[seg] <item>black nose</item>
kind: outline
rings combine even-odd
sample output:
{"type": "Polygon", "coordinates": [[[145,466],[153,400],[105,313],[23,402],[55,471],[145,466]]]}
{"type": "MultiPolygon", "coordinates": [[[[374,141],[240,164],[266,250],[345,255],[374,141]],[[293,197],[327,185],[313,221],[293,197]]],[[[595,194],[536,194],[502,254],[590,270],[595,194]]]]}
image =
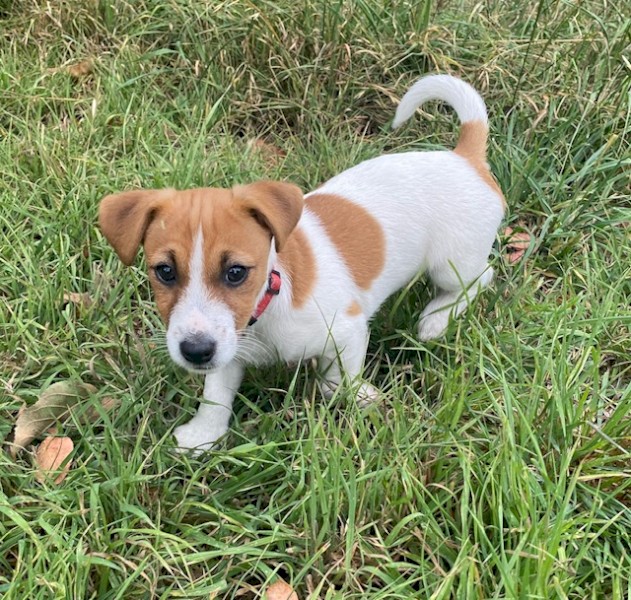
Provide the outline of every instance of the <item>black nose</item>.
{"type": "Polygon", "coordinates": [[[189,362],[196,365],[202,365],[211,361],[215,353],[216,348],[216,344],[214,340],[207,338],[200,338],[202,339],[187,340],[180,342],[180,351],[183,357],[189,362]]]}

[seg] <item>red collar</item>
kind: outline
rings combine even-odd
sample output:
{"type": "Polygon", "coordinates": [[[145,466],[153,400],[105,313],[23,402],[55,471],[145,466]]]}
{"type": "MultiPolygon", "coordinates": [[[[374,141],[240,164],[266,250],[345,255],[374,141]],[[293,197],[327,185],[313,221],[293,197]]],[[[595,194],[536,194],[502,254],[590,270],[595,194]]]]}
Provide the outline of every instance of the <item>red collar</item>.
{"type": "Polygon", "coordinates": [[[272,270],[269,275],[268,282],[268,286],[262,298],[258,304],[248,323],[248,326],[254,325],[266,309],[274,296],[279,295],[281,284],[281,277],[279,272],[275,270],[272,270]]]}

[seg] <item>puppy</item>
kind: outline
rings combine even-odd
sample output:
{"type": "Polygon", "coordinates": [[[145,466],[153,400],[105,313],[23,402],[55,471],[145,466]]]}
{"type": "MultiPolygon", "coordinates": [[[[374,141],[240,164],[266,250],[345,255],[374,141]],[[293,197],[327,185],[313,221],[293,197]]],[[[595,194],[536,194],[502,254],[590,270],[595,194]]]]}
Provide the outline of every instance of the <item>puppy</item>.
{"type": "Polygon", "coordinates": [[[504,212],[504,198],[485,161],[488,129],[485,104],[473,87],[449,75],[423,77],[404,96],[396,112],[393,127],[401,126],[426,100],[437,99],[452,105],[463,125],[454,151],[411,152],[379,156],[348,169],[305,196],[295,185],[268,180],[227,189],[137,190],[107,196],[100,204],[99,227],[124,264],[130,265],[143,243],[156,305],[167,326],[167,347],[174,362],[188,370],[205,375],[204,398],[194,419],[174,430],[179,448],[202,450],[211,448],[228,430],[233,400],[242,379],[244,365],[317,358],[325,394],[332,394],[346,376],[362,403],[375,399],[377,390],[365,383],[356,384],[363,367],[369,335],[368,321],[386,299],[424,269],[438,290],[421,314],[417,332],[421,341],[442,336],[451,317],[460,314],[479,290],[490,283],[493,274],[487,260],[504,212]]]}

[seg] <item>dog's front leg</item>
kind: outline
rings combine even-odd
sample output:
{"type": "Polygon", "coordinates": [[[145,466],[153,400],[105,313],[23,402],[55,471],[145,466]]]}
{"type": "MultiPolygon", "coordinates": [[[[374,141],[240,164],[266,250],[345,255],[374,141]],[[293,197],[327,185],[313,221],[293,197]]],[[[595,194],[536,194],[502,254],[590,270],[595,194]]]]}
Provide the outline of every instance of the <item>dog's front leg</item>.
{"type": "Polygon", "coordinates": [[[241,382],[243,374],[243,366],[234,361],[220,369],[206,375],[203,397],[196,415],[187,423],[175,429],[174,434],[179,448],[185,450],[192,449],[199,452],[211,449],[220,438],[227,432],[234,398],[241,382]]]}
{"type": "Polygon", "coordinates": [[[374,402],[378,396],[378,390],[368,383],[358,384],[357,379],[362,374],[369,338],[369,332],[367,323],[364,319],[360,324],[359,316],[351,331],[346,331],[347,337],[343,345],[339,345],[337,339],[319,360],[319,368],[323,377],[322,390],[326,398],[331,397],[335,391],[345,379],[356,393],[357,402],[361,406],[366,406],[374,402]]]}

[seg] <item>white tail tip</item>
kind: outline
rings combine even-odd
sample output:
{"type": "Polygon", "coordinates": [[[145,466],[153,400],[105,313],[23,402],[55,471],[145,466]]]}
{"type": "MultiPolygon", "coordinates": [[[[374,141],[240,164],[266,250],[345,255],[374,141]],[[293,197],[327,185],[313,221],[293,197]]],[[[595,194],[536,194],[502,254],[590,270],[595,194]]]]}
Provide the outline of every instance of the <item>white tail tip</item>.
{"type": "Polygon", "coordinates": [[[430,100],[440,100],[453,107],[462,123],[470,121],[480,121],[487,125],[488,121],[486,109],[483,99],[472,86],[458,78],[448,75],[431,75],[422,78],[409,89],[403,97],[397,109],[392,126],[394,130],[407,121],[422,104],[430,100]]]}

